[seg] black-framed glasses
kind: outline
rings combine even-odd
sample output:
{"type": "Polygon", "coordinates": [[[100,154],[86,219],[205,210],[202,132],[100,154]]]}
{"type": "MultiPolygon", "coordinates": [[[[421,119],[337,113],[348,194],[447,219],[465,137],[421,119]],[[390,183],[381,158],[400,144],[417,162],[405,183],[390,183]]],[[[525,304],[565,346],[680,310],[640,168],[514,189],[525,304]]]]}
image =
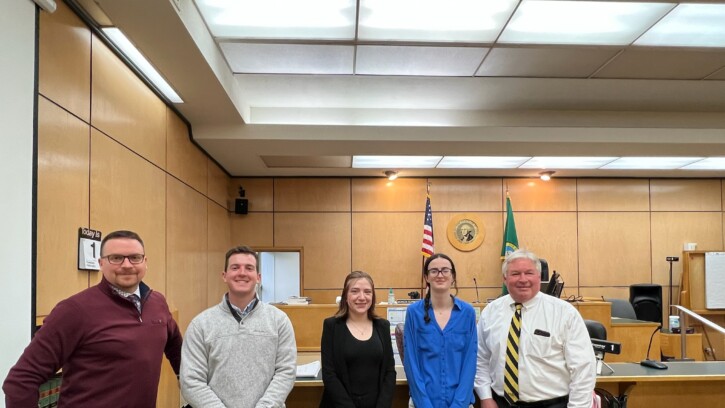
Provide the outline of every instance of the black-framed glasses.
{"type": "Polygon", "coordinates": [[[145,258],[145,254],[137,254],[125,255],[115,254],[112,254],[101,257],[107,259],[110,264],[119,265],[123,263],[125,259],[128,259],[131,264],[139,264],[143,262],[145,258]]]}
{"type": "Polygon", "coordinates": [[[432,268],[434,269],[428,269],[427,273],[428,273],[429,276],[438,276],[436,275],[448,276],[452,273],[452,269],[450,268],[444,268],[438,269],[432,268]]]}

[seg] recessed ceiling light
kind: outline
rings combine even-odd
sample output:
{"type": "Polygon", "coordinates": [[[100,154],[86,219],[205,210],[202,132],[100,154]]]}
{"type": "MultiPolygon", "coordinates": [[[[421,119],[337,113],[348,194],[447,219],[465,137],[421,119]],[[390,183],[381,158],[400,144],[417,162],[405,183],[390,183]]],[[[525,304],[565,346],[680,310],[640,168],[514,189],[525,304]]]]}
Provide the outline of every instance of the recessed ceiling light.
{"type": "Polygon", "coordinates": [[[666,16],[637,40],[634,44],[645,46],[672,46],[695,47],[725,47],[725,4],[680,4],[666,16]]]}
{"type": "Polygon", "coordinates": [[[434,168],[441,159],[441,156],[353,156],[353,168],[430,168],[434,168]]]}
{"type": "Polygon", "coordinates": [[[622,157],[600,168],[603,169],[622,169],[635,170],[639,169],[644,170],[658,170],[677,169],[703,159],[702,157],[622,157]]]}
{"type": "Polygon", "coordinates": [[[532,159],[523,164],[520,168],[539,169],[595,169],[618,158],[616,157],[533,157],[532,159]]]}
{"type": "Polygon", "coordinates": [[[554,173],[556,172],[552,171],[547,171],[539,173],[540,179],[543,181],[550,181],[554,173]]]}
{"type": "Polygon", "coordinates": [[[385,171],[384,174],[390,182],[398,178],[398,172],[391,170],[387,170],[389,171],[385,171]]]}
{"type": "Polygon", "coordinates": [[[532,157],[477,156],[445,156],[436,167],[439,168],[458,168],[507,169],[516,168],[532,157]]]}

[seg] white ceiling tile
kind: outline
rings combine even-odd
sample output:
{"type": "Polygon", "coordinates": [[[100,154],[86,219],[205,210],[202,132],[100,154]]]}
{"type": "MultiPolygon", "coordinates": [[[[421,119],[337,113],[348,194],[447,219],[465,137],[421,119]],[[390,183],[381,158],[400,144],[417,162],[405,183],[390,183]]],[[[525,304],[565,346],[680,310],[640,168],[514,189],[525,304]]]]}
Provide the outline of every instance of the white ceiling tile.
{"type": "Polygon", "coordinates": [[[595,78],[650,79],[676,79],[691,80],[702,79],[725,65],[725,52],[712,50],[677,49],[652,47],[632,47],[625,51],[596,74],[595,78]]]}
{"type": "Polygon", "coordinates": [[[603,165],[617,159],[617,157],[562,157],[545,157],[535,157],[523,164],[520,168],[535,169],[594,169],[599,168],[603,165]]]}
{"type": "Polygon", "coordinates": [[[332,45],[275,44],[229,43],[220,43],[221,48],[231,68],[234,73],[272,73],[295,74],[353,74],[354,46],[332,45]]]}
{"type": "Polygon", "coordinates": [[[676,169],[701,160],[704,159],[701,157],[623,157],[605,165],[600,169],[638,169],[657,170],[676,169]]]}
{"type": "Polygon", "coordinates": [[[498,43],[539,44],[621,45],[628,45],[636,39],[648,28],[675,6],[674,4],[660,3],[638,3],[620,2],[523,0],[499,38],[498,43]]]}
{"type": "Polygon", "coordinates": [[[469,0],[451,0],[443,2],[438,0],[360,0],[360,9],[358,39],[365,40],[416,41],[431,42],[494,42],[519,0],[501,0],[491,1],[469,0]]]}
{"type": "Polygon", "coordinates": [[[665,46],[710,47],[725,47],[725,4],[680,4],[665,17],[636,41],[634,45],[665,46]]]}
{"type": "Polygon", "coordinates": [[[391,46],[358,46],[355,70],[357,74],[380,75],[455,76],[472,76],[483,58],[487,48],[469,47],[449,47],[391,46]]]}
{"type": "Polygon", "coordinates": [[[315,39],[353,39],[355,31],[356,7],[356,0],[263,0],[195,0],[198,7],[212,35],[218,38],[315,39]]]}
{"type": "Polygon", "coordinates": [[[529,47],[501,48],[497,47],[491,50],[475,76],[539,77],[544,78],[587,78],[619,51],[615,48],[553,47],[541,47],[537,48],[529,47]]]}

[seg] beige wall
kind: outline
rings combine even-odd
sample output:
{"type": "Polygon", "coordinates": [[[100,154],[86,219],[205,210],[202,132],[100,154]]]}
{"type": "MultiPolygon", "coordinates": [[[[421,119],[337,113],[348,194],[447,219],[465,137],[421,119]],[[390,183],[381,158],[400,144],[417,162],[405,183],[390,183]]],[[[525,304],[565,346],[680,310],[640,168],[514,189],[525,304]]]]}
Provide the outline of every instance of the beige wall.
{"type": "MultiPolygon", "coordinates": [[[[481,299],[496,296],[500,291],[501,280],[500,265],[506,188],[512,201],[520,245],[547,259],[551,268],[561,273],[565,281],[565,295],[599,296],[628,298],[628,286],[633,283],[655,283],[663,285],[664,303],[668,300],[668,256],[681,256],[684,242],[697,242],[699,249],[723,250],[723,230],[722,181],[713,179],[554,179],[547,183],[536,179],[479,179],[473,178],[399,179],[389,185],[385,179],[335,178],[234,178],[230,184],[230,197],[240,185],[245,188],[249,202],[249,215],[231,215],[232,242],[261,246],[303,247],[305,252],[303,290],[316,303],[330,303],[339,294],[344,277],[351,270],[362,269],[373,275],[380,296],[386,297],[386,289],[393,287],[398,298],[407,297],[407,292],[419,289],[421,262],[420,250],[427,181],[431,183],[431,190],[436,250],[450,255],[456,263],[460,296],[469,302],[476,298],[473,277],[477,279],[481,299]],[[470,252],[462,252],[453,247],[446,238],[447,222],[460,213],[474,213],[481,219],[486,234],[482,246],[470,252]]],[[[678,286],[682,263],[674,263],[674,285],[678,286]]]]}

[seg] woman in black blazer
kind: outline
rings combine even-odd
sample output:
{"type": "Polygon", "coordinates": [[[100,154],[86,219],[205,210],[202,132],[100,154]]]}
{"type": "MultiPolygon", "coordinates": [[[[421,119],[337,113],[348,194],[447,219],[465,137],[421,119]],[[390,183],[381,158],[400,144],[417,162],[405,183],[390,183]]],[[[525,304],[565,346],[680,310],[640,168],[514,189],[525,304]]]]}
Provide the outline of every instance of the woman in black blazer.
{"type": "Polygon", "coordinates": [[[373,313],[376,300],[374,284],[369,274],[356,270],[346,277],[337,314],[324,320],[321,344],[322,376],[325,390],[319,408],[391,408],[396,377],[389,322],[373,313]]]}

